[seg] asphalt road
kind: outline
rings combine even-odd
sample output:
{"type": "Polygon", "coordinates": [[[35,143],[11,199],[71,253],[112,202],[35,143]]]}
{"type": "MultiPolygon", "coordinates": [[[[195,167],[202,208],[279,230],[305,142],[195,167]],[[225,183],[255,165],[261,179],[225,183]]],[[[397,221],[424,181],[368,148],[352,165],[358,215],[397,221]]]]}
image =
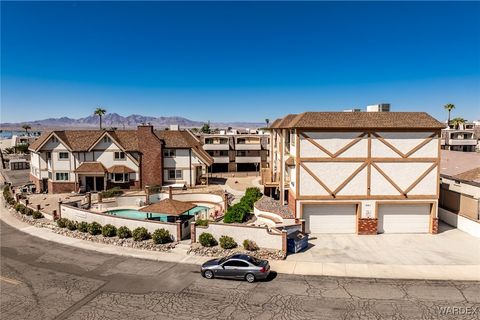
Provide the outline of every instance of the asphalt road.
{"type": "Polygon", "coordinates": [[[2,223],[0,227],[1,253],[1,296],[0,319],[225,319],[458,319],[480,319],[480,283],[470,282],[389,280],[342,278],[307,276],[273,275],[268,281],[251,284],[242,281],[222,280],[206,280],[201,277],[196,266],[183,264],[165,263],[108,255],[74,248],[42,240],[25,234],[2,223]]]}

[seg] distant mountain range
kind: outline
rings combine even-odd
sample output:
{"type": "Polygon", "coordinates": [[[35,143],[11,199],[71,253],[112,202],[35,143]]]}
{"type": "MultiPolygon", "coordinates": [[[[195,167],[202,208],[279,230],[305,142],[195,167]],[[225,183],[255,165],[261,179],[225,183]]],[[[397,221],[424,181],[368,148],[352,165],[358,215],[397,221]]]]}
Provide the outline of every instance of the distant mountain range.
{"type": "MultiPolygon", "coordinates": [[[[157,117],[145,116],[133,114],[125,117],[115,113],[108,113],[102,117],[102,125],[104,128],[115,127],[119,129],[130,129],[142,124],[149,123],[157,128],[165,128],[169,126],[178,124],[181,127],[186,128],[201,127],[206,121],[196,121],[181,117],[176,116],[168,117],[157,117]]],[[[14,123],[0,123],[1,129],[12,129],[21,128],[22,125],[29,124],[33,130],[50,129],[60,129],[75,128],[82,129],[97,128],[99,125],[99,117],[92,115],[83,118],[75,119],[67,117],[55,118],[50,118],[42,120],[30,121],[14,123]]],[[[211,122],[210,125],[213,128],[225,128],[229,127],[236,128],[256,128],[265,126],[265,123],[245,122],[211,122]]]]}

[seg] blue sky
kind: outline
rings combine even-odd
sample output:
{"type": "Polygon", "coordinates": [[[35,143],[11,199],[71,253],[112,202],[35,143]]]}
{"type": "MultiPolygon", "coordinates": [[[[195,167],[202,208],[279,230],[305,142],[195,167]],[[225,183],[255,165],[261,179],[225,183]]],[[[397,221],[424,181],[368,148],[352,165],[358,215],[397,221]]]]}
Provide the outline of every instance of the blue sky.
{"type": "Polygon", "coordinates": [[[447,118],[442,105],[450,102],[458,106],[451,116],[461,116],[469,120],[480,119],[480,2],[305,2],[301,3],[275,2],[174,2],[119,2],[1,2],[1,122],[24,121],[63,116],[76,117],[88,116],[98,105],[123,115],[138,114],[157,116],[179,115],[195,120],[228,121],[261,121],[304,111],[336,111],[381,102],[391,102],[393,111],[426,111],[439,119],[447,118]]]}

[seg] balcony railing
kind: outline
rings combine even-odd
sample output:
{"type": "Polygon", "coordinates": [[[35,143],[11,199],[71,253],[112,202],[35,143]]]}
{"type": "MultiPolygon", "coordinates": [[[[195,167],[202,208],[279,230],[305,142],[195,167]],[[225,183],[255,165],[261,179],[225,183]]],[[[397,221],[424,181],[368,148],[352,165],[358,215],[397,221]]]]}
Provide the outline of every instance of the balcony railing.
{"type": "Polygon", "coordinates": [[[237,155],[235,159],[235,162],[238,163],[260,163],[261,161],[261,157],[259,156],[239,156],[237,155]]]}
{"type": "Polygon", "coordinates": [[[229,163],[229,156],[213,156],[214,163],[229,163]]]}
{"type": "Polygon", "coordinates": [[[448,142],[449,145],[477,145],[477,140],[475,139],[449,139],[448,142]]]}
{"type": "Polygon", "coordinates": [[[204,144],[203,147],[204,150],[229,150],[230,147],[228,143],[223,144],[215,143],[217,144],[211,143],[213,144],[204,144]]]}

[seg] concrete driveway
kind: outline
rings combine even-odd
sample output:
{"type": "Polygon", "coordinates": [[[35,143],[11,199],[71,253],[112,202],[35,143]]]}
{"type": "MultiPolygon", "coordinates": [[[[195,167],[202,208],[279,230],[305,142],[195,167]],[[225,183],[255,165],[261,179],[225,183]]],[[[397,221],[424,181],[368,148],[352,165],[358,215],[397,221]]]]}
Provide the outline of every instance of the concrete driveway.
{"type": "Polygon", "coordinates": [[[480,239],[444,224],[440,224],[440,233],[436,235],[426,234],[385,234],[373,236],[331,234],[311,235],[310,247],[303,252],[289,255],[286,260],[293,261],[333,263],[360,264],[412,265],[480,265],[480,239]]]}

